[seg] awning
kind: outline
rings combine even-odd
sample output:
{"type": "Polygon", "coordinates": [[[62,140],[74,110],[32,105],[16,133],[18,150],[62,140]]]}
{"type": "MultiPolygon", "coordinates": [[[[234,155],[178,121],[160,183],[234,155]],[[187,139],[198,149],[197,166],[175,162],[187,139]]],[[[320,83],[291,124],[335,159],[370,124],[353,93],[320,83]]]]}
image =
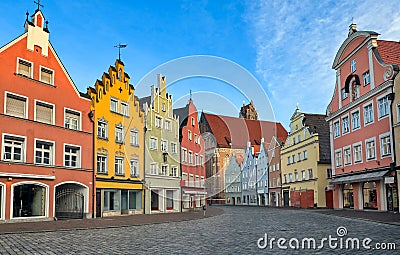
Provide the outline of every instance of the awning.
{"type": "Polygon", "coordinates": [[[331,184],[339,184],[350,183],[361,182],[377,180],[382,179],[383,176],[387,173],[388,173],[388,170],[381,170],[383,171],[378,171],[367,173],[363,173],[350,175],[335,177],[334,180],[329,183],[331,184]]]}

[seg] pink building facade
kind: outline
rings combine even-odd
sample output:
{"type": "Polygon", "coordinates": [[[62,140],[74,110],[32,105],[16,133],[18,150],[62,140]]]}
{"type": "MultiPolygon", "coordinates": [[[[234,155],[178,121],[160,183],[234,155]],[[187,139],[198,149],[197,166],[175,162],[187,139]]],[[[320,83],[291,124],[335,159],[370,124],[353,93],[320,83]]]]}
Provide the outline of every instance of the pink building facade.
{"type": "Polygon", "coordinates": [[[332,160],[333,178],[332,183],[334,190],[334,208],[338,209],[347,208],[358,210],[372,210],[385,211],[398,210],[397,187],[395,164],[392,102],[394,97],[394,80],[398,71],[397,60],[390,57],[395,53],[391,50],[393,42],[378,40],[378,33],[369,31],[357,31],[356,24],[351,24],[348,36],[342,44],[336,55],[332,68],[336,71],[336,79],[334,95],[327,109],[327,118],[330,128],[331,156],[332,160]]]}

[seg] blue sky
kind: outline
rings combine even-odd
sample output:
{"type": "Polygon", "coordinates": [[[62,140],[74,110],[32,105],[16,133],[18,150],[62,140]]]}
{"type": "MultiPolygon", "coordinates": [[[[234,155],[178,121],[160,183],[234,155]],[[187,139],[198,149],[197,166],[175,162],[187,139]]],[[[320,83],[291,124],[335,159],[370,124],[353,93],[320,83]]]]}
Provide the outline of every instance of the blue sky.
{"type": "MultiPolygon", "coordinates": [[[[224,115],[237,116],[240,105],[253,99],[261,119],[275,119],[288,128],[289,120],[298,102],[301,111],[312,113],[324,113],[333,93],[335,74],[331,67],[336,52],[347,36],[348,28],[353,16],[359,30],[373,30],[381,34],[380,39],[400,41],[400,13],[393,2],[388,0],[342,1],[195,1],[50,1],[42,0],[44,16],[49,22],[50,40],[79,90],[86,91],[118,57],[118,51],[113,46],[121,42],[128,45],[121,53],[123,62],[139,97],[150,95],[150,85],[157,83],[155,73],[162,70],[168,82],[178,80],[169,86],[168,90],[174,96],[176,108],[183,106],[187,101],[190,89],[197,109],[224,115]],[[176,63],[174,60],[195,55],[208,55],[226,59],[227,67],[211,61],[207,68],[212,73],[221,70],[222,76],[212,78],[196,76],[196,66],[192,67],[193,74],[179,77],[185,63],[162,69],[156,69],[166,63],[176,63]],[[238,77],[237,64],[247,71],[247,77],[238,77]],[[253,84],[251,78],[257,79],[258,84],[253,84]]],[[[26,10],[32,14],[36,8],[32,0],[2,0],[0,5],[3,12],[0,18],[0,45],[4,45],[22,33],[26,10]]]]}

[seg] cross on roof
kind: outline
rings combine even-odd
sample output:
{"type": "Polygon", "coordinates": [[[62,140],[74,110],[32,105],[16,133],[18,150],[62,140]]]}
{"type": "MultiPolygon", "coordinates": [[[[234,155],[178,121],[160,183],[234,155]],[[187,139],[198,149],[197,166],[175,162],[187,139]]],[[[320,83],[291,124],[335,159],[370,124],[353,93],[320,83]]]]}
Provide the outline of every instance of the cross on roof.
{"type": "Polygon", "coordinates": [[[38,5],[37,10],[40,10],[40,7],[44,7],[41,3],[40,5],[40,0],[37,0],[37,3],[35,0],[34,3],[38,5]]]}
{"type": "Polygon", "coordinates": [[[121,94],[122,92],[122,88],[120,86],[119,90],[121,94]]]}

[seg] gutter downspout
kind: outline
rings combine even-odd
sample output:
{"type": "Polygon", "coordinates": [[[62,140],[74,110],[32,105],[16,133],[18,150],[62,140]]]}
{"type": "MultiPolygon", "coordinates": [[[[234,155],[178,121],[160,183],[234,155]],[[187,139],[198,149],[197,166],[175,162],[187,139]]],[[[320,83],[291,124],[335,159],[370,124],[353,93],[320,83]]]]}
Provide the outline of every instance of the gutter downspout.
{"type": "Polygon", "coordinates": [[[92,219],[94,219],[96,215],[95,208],[96,193],[95,182],[95,159],[94,155],[95,147],[95,123],[93,117],[94,119],[94,112],[95,111],[91,110],[88,115],[89,118],[91,123],[92,123],[92,137],[93,135],[92,144],[92,167],[93,165],[92,174],[92,219]]]}

